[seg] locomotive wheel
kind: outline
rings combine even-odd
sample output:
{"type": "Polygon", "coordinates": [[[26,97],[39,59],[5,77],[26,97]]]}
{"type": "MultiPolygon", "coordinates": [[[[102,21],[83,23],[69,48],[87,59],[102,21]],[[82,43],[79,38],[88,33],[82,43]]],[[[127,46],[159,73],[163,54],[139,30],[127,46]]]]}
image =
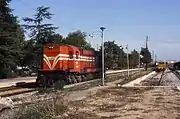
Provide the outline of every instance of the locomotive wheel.
{"type": "Polygon", "coordinates": [[[55,83],[54,88],[57,89],[63,89],[65,84],[65,81],[63,80],[57,80],[55,83]]]}
{"type": "Polygon", "coordinates": [[[93,79],[93,75],[91,74],[87,74],[87,79],[85,80],[89,80],[93,79]]]}
{"type": "Polygon", "coordinates": [[[44,75],[40,75],[39,80],[39,86],[42,87],[46,87],[46,77],[44,75]]]}
{"type": "Polygon", "coordinates": [[[75,77],[76,76],[71,76],[72,82],[73,83],[77,83],[77,81],[75,77]]]}
{"type": "Polygon", "coordinates": [[[72,80],[71,76],[67,76],[66,78],[66,82],[69,84],[73,83],[72,82],[72,80]]]}
{"type": "Polygon", "coordinates": [[[46,83],[47,87],[53,87],[54,86],[54,82],[52,78],[49,78],[46,83]]]}
{"type": "Polygon", "coordinates": [[[81,76],[77,76],[77,81],[80,82],[82,81],[82,77],[81,76]]]}
{"type": "Polygon", "coordinates": [[[82,82],[83,80],[84,82],[86,78],[85,75],[81,75],[82,82]]]}

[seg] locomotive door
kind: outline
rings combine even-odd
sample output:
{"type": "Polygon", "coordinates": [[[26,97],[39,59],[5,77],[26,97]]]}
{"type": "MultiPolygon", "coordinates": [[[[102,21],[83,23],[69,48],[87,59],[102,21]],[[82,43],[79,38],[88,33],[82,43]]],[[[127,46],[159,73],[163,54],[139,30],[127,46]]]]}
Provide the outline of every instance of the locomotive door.
{"type": "Polygon", "coordinates": [[[69,55],[68,66],[69,69],[73,69],[74,68],[73,55],[73,51],[69,51],[69,55]]]}
{"type": "Polygon", "coordinates": [[[79,54],[79,53],[80,52],[76,51],[75,64],[75,68],[78,73],[80,70],[80,62],[79,57],[80,59],[79,54]]]}

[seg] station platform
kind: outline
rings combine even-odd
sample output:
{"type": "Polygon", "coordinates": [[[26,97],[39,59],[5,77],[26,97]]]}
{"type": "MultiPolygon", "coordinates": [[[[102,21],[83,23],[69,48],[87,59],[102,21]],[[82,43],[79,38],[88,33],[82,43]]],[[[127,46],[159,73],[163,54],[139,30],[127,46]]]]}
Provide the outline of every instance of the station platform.
{"type": "Polygon", "coordinates": [[[0,88],[8,87],[12,86],[16,86],[17,83],[31,83],[36,82],[36,77],[18,77],[16,78],[2,79],[0,79],[0,88]]]}

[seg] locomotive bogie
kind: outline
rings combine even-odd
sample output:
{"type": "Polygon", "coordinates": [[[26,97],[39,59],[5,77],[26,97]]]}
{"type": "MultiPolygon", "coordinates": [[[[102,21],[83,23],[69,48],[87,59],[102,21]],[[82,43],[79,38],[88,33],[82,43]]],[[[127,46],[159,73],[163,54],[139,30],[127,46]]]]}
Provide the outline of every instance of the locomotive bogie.
{"type": "Polygon", "coordinates": [[[81,74],[77,73],[73,73],[65,72],[67,73],[59,71],[55,71],[53,72],[43,72],[39,73],[37,80],[36,80],[38,85],[42,87],[53,87],[54,85],[57,81],[60,81],[64,84],[62,85],[68,84],[72,84],[81,82],[90,80],[95,78],[99,78],[98,75],[99,77],[99,73],[85,73],[81,74]]]}

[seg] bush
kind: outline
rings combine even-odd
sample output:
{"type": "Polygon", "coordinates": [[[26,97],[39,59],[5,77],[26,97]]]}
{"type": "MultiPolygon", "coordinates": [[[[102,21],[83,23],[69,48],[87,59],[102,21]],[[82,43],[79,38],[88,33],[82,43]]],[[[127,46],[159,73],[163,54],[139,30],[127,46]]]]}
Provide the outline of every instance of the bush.
{"type": "Polygon", "coordinates": [[[7,71],[9,72],[0,72],[0,79],[10,78],[14,78],[18,76],[19,75],[15,72],[11,72],[7,71]]]}
{"type": "Polygon", "coordinates": [[[56,102],[58,101],[48,101],[50,102],[39,103],[37,104],[26,108],[22,107],[16,115],[20,115],[16,118],[19,119],[51,119],[59,115],[61,115],[67,110],[67,106],[66,106],[62,104],[56,102]]]}

